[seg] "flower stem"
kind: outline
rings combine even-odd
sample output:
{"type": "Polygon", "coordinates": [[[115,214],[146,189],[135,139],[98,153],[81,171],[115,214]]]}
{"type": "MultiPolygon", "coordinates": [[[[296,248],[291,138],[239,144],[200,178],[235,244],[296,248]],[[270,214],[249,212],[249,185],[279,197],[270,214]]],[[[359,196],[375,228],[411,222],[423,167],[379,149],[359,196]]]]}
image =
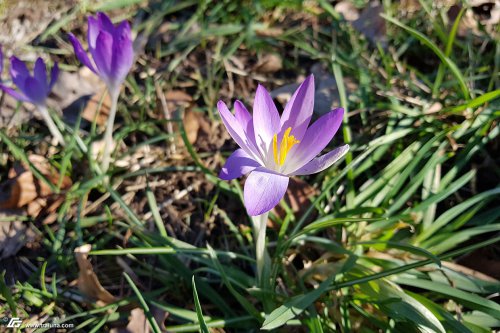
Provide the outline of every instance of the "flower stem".
{"type": "Polygon", "coordinates": [[[252,217],[254,228],[256,251],[257,276],[261,286],[264,282],[265,277],[264,274],[266,258],[266,246],[265,248],[267,222],[269,213],[267,212],[258,216],[252,217]]]}
{"type": "Polygon", "coordinates": [[[65,142],[63,137],[50,115],[45,105],[37,105],[37,109],[41,114],[49,130],[58,143],[65,145],[65,142]]]}
{"type": "Polygon", "coordinates": [[[119,90],[117,91],[109,91],[111,99],[111,107],[109,116],[107,121],[105,134],[104,138],[105,142],[103,157],[101,167],[102,173],[106,173],[109,168],[110,161],[111,155],[111,151],[113,144],[113,130],[117,107],[117,103],[119,95],[119,90]]]}

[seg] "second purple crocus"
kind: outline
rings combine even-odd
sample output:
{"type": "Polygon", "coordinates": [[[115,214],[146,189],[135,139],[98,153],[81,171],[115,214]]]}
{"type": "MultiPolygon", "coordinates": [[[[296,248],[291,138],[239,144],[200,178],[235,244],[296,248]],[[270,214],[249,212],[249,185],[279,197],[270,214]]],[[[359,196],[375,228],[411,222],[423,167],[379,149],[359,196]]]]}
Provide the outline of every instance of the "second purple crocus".
{"type": "Polygon", "coordinates": [[[234,103],[235,115],[231,113],[224,102],[219,101],[217,106],[222,119],[229,133],[240,147],[228,158],[219,175],[222,180],[229,180],[240,177],[245,174],[249,174],[244,187],[244,203],[250,216],[256,216],[266,213],[276,206],[283,197],[288,187],[289,177],[317,173],[329,167],[347,153],[349,146],[344,145],[318,157],[317,156],[330,142],[342,123],[344,111],[341,107],[322,116],[309,127],[314,105],[314,79],[311,74],[300,86],[287,104],[281,117],[270,95],[263,86],[258,85],[253,107],[253,117],[239,100],[234,103]]]}
{"type": "Polygon", "coordinates": [[[77,57],[81,62],[100,77],[106,85],[111,98],[111,106],[104,136],[105,145],[101,165],[101,171],[105,173],[109,167],[111,156],[111,148],[113,145],[113,139],[112,135],[120,88],[132,66],[134,56],[130,26],[128,22],[124,21],[115,27],[107,15],[103,13],[99,12],[96,17],[88,16],[88,47],[92,57],[92,61],[89,57],[78,40],[73,34],[68,34],[77,57]]]}
{"type": "MultiPolygon", "coordinates": [[[[57,79],[59,71],[57,62],[52,68],[50,78],[47,75],[47,69],[44,61],[40,58],[37,59],[34,66],[33,75],[31,75],[25,63],[14,56],[10,58],[10,73],[12,81],[18,90],[1,83],[0,89],[7,93],[19,101],[31,103],[35,106],[42,116],[53,137],[62,144],[64,144],[64,138],[52,119],[47,109],[46,102],[47,98],[57,79]]],[[[0,48],[0,63],[3,63],[3,55],[0,48]]]]}
{"type": "Polygon", "coordinates": [[[125,79],[132,66],[134,54],[132,45],[131,30],[128,22],[124,21],[115,27],[108,16],[100,11],[95,17],[91,16],[88,17],[88,32],[87,39],[89,51],[92,56],[91,60],[79,41],[74,35],[70,33],[69,37],[77,57],[81,62],[100,77],[105,83],[111,94],[118,93],[120,86],[125,79]]]}

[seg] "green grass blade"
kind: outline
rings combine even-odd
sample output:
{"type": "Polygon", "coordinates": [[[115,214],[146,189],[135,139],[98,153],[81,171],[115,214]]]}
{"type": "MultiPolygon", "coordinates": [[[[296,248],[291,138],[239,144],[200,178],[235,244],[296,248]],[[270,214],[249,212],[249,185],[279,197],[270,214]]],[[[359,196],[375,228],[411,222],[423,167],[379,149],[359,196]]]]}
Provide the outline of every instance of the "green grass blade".
{"type": "Polygon", "coordinates": [[[195,308],[198,320],[199,328],[200,326],[200,331],[203,333],[209,333],[209,331],[203,315],[202,310],[197,291],[195,282],[195,278],[193,275],[192,280],[193,292],[193,296],[195,304],[195,308]]]}
{"type": "Polygon", "coordinates": [[[455,77],[459,83],[463,95],[466,100],[470,100],[470,94],[465,79],[457,65],[442,52],[437,45],[433,42],[426,36],[420,32],[404,24],[398,20],[394,18],[381,14],[384,19],[404,29],[416,38],[423,44],[430,48],[441,60],[450,70],[455,77]]]}

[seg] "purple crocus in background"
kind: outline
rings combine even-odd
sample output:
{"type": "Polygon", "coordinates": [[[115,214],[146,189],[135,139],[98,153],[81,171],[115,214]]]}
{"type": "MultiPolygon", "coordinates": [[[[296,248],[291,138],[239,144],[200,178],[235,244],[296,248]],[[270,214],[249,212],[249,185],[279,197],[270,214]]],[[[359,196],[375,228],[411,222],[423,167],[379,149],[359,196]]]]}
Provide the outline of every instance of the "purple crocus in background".
{"type": "Polygon", "coordinates": [[[86,66],[100,77],[105,83],[111,98],[112,103],[104,137],[105,143],[101,168],[104,173],[108,170],[110,162],[111,149],[113,142],[112,134],[116,112],[117,103],[121,85],[124,81],[133,64],[134,55],[132,43],[131,30],[128,22],[124,21],[115,27],[108,16],[100,11],[95,17],[88,16],[88,47],[92,57],[92,61],[84,50],[81,44],[73,34],[69,34],[69,38],[73,46],[77,58],[86,66]]]}
{"type": "Polygon", "coordinates": [[[254,216],[264,214],[276,206],[283,197],[288,186],[289,177],[299,175],[307,175],[323,171],[337,161],[347,153],[349,146],[343,145],[321,156],[316,157],[326,146],[330,142],[340,126],[345,112],[342,108],[335,109],[321,117],[309,127],[314,105],[314,78],[311,74],[298,88],[286,106],[281,118],[270,95],[262,85],[258,86],[254,101],[252,117],[243,104],[239,100],[234,103],[235,115],[231,114],[224,102],[219,101],[217,106],[222,119],[229,133],[240,147],[228,158],[219,175],[222,180],[230,180],[249,173],[244,188],[244,203],[249,215],[254,216]]]}
{"type": "MultiPolygon", "coordinates": [[[[51,133],[56,140],[62,144],[64,144],[63,136],[53,121],[47,109],[46,102],[47,98],[57,79],[59,71],[57,62],[51,69],[50,80],[47,76],[47,70],[44,61],[40,58],[37,59],[34,66],[33,75],[31,75],[25,63],[13,55],[10,59],[10,74],[13,82],[18,90],[7,86],[1,82],[0,89],[7,93],[16,99],[23,102],[28,102],[34,104],[43,117],[51,133]]],[[[0,62],[3,63],[3,55],[0,48],[0,62]]]]}
{"type": "Polygon", "coordinates": [[[79,41],[71,32],[69,38],[73,46],[77,58],[86,66],[103,80],[111,94],[117,94],[121,86],[132,66],[134,54],[132,45],[131,30],[128,22],[124,21],[115,27],[108,16],[102,12],[98,12],[96,17],[88,16],[88,32],[87,37],[89,50],[93,60],[91,60],[79,41]]]}

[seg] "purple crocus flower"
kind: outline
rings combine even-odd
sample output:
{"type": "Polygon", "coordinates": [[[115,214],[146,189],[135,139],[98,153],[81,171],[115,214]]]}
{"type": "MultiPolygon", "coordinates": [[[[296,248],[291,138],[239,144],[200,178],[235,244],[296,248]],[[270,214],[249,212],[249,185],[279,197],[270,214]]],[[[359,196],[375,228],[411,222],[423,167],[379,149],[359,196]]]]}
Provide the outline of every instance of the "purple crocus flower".
{"type": "Polygon", "coordinates": [[[100,11],[96,17],[88,16],[88,47],[93,60],[91,61],[78,39],[70,32],[69,37],[77,57],[82,63],[99,76],[106,84],[111,94],[117,94],[121,85],[131,68],[134,56],[133,51],[131,34],[131,30],[128,21],[123,21],[116,28],[108,16],[100,11]]]}
{"type": "MultiPolygon", "coordinates": [[[[35,105],[44,107],[48,96],[53,86],[57,80],[59,70],[56,62],[51,70],[50,81],[47,76],[47,70],[44,62],[40,57],[36,60],[34,68],[33,75],[31,75],[25,63],[14,56],[10,58],[11,65],[10,68],[10,74],[13,82],[17,87],[19,91],[0,83],[0,89],[1,89],[15,98],[20,101],[31,103],[35,105]]],[[[0,55],[0,62],[4,56],[0,55]]]]}
{"type": "Polygon", "coordinates": [[[224,124],[231,136],[240,147],[228,158],[219,175],[222,180],[231,180],[249,173],[244,188],[244,202],[249,215],[256,216],[267,212],[276,206],[285,194],[290,176],[307,175],[323,171],[341,158],[349,149],[349,145],[344,145],[321,156],[316,157],[326,146],[330,142],[340,126],[345,112],[342,108],[335,109],[321,117],[309,127],[314,105],[314,78],[311,74],[300,86],[287,104],[281,118],[270,95],[264,87],[259,84],[255,96],[252,117],[243,104],[239,100],[234,103],[235,115],[231,113],[224,102],[219,101],[217,106],[224,124]]]}
{"type": "MultiPolygon", "coordinates": [[[[0,89],[9,94],[16,99],[23,102],[28,102],[34,104],[44,119],[49,130],[56,141],[64,145],[64,139],[61,133],[52,119],[46,107],[46,101],[49,94],[57,80],[59,71],[57,62],[51,69],[50,81],[47,75],[47,70],[44,62],[40,57],[36,60],[33,72],[33,75],[31,75],[25,63],[14,56],[10,58],[10,73],[13,83],[17,86],[18,90],[12,88],[0,83],[0,89]]],[[[0,75],[3,69],[3,54],[0,47],[0,75]]]]}

